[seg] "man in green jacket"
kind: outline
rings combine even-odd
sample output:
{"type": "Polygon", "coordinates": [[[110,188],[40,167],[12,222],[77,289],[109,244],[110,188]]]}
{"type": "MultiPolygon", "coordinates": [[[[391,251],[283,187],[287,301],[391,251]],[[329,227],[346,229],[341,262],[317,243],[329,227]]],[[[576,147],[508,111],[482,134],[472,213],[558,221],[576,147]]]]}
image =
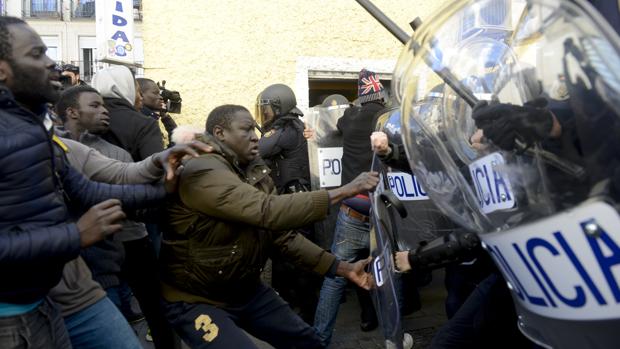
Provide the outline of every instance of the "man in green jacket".
{"type": "Polygon", "coordinates": [[[169,206],[170,233],[166,235],[162,246],[161,259],[163,290],[169,320],[184,340],[193,348],[256,348],[255,344],[240,328],[278,348],[320,348],[321,344],[313,328],[303,322],[273,290],[260,281],[260,274],[267,258],[277,253],[302,267],[330,277],[337,275],[345,277],[364,288],[370,288],[371,277],[363,270],[369,259],[352,264],[341,261],[292,230],[325,218],[330,204],[334,204],[345,198],[374,189],[378,182],[378,173],[363,173],[348,184],[336,189],[277,195],[267,167],[259,157],[255,122],[246,107],[232,105],[224,105],[214,109],[209,115],[203,140],[214,148],[214,152],[187,161],[179,183],[178,195],[169,206]]]}

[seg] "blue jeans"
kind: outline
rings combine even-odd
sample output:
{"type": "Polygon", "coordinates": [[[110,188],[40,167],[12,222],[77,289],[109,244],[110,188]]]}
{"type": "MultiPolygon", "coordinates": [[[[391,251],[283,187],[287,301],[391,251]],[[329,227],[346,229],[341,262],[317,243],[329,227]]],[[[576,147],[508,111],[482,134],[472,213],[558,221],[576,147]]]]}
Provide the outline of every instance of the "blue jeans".
{"type": "MultiPolygon", "coordinates": [[[[340,211],[336,222],[335,233],[331,249],[331,251],[340,261],[354,262],[367,257],[369,254],[370,234],[370,224],[348,216],[344,212],[340,211]]],[[[345,278],[337,276],[333,278],[325,278],[321,289],[317,308],[314,321],[314,326],[324,346],[327,346],[330,342],[341,300],[344,293],[347,282],[345,278]]]]}
{"type": "Polygon", "coordinates": [[[104,298],[90,306],[80,311],[69,316],[65,317],[64,321],[74,349],[83,349],[81,348],[96,349],[114,348],[125,349],[143,349],[134,332],[116,306],[106,297],[104,298]]]}
{"type": "Polygon", "coordinates": [[[118,286],[109,287],[105,289],[107,296],[112,303],[120,310],[122,314],[128,316],[133,313],[131,303],[133,295],[129,286],[125,280],[121,280],[118,286]]]}
{"type": "Polygon", "coordinates": [[[241,329],[277,348],[287,348],[312,349],[321,348],[320,342],[314,330],[292,311],[289,305],[276,294],[274,290],[261,283],[252,298],[245,304],[230,306],[216,306],[203,303],[189,303],[181,302],[167,303],[166,307],[168,319],[188,346],[195,349],[209,348],[214,349],[229,349],[233,348],[258,349],[256,345],[241,329]]]}
{"type": "Polygon", "coordinates": [[[33,310],[25,314],[4,317],[0,317],[0,348],[5,349],[20,349],[25,348],[48,349],[71,349],[71,343],[60,313],[53,303],[46,298],[40,305],[33,310]]]}

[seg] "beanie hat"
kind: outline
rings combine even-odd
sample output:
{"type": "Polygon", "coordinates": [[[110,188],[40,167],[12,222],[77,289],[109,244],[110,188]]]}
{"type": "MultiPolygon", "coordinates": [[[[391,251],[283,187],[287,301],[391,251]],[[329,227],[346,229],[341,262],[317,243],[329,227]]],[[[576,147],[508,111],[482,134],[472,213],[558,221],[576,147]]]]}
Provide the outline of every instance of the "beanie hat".
{"type": "Polygon", "coordinates": [[[383,86],[374,72],[363,69],[359,72],[358,85],[358,99],[360,104],[372,101],[379,100],[383,100],[385,96],[385,91],[383,86]]]}

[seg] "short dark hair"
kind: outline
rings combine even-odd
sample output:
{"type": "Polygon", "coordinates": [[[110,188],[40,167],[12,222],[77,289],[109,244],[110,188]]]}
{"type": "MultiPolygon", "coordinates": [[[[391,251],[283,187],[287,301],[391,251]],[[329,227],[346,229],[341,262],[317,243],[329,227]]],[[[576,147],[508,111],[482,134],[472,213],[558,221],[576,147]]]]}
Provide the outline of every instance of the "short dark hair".
{"type": "Polygon", "coordinates": [[[144,91],[148,84],[152,84],[151,83],[157,86],[157,83],[151,79],[145,78],[137,78],[136,81],[137,81],[139,85],[141,90],[144,91]]]}
{"type": "Polygon", "coordinates": [[[0,60],[12,62],[12,39],[8,28],[10,25],[21,24],[27,24],[22,20],[16,17],[4,16],[0,16],[0,60]]]}
{"type": "Polygon", "coordinates": [[[238,105],[232,105],[228,104],[226,105],[222,105],[215,108],[209,113],[206,123],[206,131],[212,135],[215,126],[220,126],[228,129],[236,113],[240,111],[244,111],[249,113],[248,109],[242,106],[238,105]]]}
{"type": "Polygon", "coordinates": [[[85,85],[79,85],[67,89],[62,93],[55,107],[56,114],[58,115],[63,122],[66,122],[66,109],[72,107],[77,109],[79,102],[79,98],[82,93],[93,93],[100,94],[97,90],[89,86],[85,85]]]}
{"type": "Polygon", "coordinates": [[[79,67],[75,65],[67,63],[68,64],[63,64],[61,68],[63,72],[66,71],[68,71],[74,73],[79,74],[79,67]]]}

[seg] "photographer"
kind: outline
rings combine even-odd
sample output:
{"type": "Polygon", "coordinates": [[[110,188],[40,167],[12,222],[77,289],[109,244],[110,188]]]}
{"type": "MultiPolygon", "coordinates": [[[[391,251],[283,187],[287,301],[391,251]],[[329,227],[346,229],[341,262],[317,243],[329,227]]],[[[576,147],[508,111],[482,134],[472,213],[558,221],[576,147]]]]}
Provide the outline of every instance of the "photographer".
{"type": "Polygon", "coordinates": [[[60,81],[66,89],[67,88],[72,86],[83,85],[88,85],[84,81],[80,79],[79,68],[78,66],[71,64],[62,64],[62,70],[61,74],[60,81]]]}
{"type": "Polygon", "coordinates": [[[138,78],[137,80],[143,95],[143,105],[141,112],[145,115],[151,117],[156,120],[161,120],[165,128],[170,145],[173,145],[171,138],[173,130],[178,126],[168,112],[167,102],[166,99],[170,99],[172,103],[179,103],[178,111],[171,109],[170,112],[180,112],[180,96],[178,92],[166,90],[165,87],[165,81],[160,93],[160,86],[151,79],[143,78],[138,78]]]}

